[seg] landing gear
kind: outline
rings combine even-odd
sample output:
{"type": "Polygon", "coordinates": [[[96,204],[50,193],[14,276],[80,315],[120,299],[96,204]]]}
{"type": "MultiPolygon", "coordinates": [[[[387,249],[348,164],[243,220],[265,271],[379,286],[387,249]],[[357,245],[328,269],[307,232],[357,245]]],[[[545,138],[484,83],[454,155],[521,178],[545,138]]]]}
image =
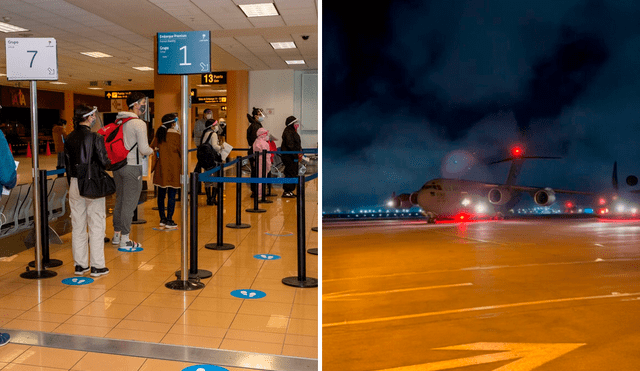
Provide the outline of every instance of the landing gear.
{"type": "Polygon", "coordinates": [[[435,214],[431,213],[427,213],[426,215],[427,219],[427,223],[430,224],[434,224],[436,223],[436,219],[435,214]]]}

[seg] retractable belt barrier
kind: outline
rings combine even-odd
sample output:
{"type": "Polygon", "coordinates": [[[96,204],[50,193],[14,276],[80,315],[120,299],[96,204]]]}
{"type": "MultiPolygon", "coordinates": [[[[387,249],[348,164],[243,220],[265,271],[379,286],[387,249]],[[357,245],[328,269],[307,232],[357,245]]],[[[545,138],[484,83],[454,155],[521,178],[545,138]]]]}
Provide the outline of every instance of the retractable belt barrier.
{"type": "MultiPolygon", "coordinates": [[[[298,190],[296,198],[297,224],[297,238],[298,272],[297,276],[283,278],[282,282],[286,285],[303,288],[310,287],[318,287],[318,279],[306,276],[306,258],[305,211],[305,183],[318,178],[318,172],[307,177],[303,175],[296,178],[275,178],[257,177],[257,166],[254,167],[252,178],[241,178],[241,167],[242,160],[272,153],[279,154],[317,153],[317,149],[302,151],[265,151],[242,157],[238,157],[234,160],[204,172],[196,175],[198,181],[214,183],[218,183],[218,189],[219,195],[217,224],[218,228],[218,239],[217,244],[204,247],[212,249],[229,249],[223,247],[229,245],[222,242],[223,183],[237,183],[236,212],[236,225],[226,225],[231,228],[242,228],[237,226],[242,224],[240,220],[241,183],[254,184],[298,184],[298,190]],[[223,176],[225,168],[236,165],[236,177],[227,177],[223,176]],[[219,176],[212,176],[215,172],[219,176]]],[[[254,192],[254,209],[248,209],[247,212],[258,210],[258,194],[254,192]]],[[[192,222],[191,233],[197,234],[197,223],[192,222]]],[[[192,248],[191,254],[197,254],[197,249],[192,248]]],[[[197,267],[192,267],[192,271],[197,271],[197,267]]]]}

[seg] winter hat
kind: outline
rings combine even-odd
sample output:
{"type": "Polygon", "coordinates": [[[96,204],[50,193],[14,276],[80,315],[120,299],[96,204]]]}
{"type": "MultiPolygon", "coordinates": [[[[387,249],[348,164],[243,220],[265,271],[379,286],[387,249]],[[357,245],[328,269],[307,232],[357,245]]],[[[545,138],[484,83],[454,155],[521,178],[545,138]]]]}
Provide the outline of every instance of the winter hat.
{"type": "Polygon", "coordinates": [[[263,128],[259,128],[257,131],[257,137],[264,137],[266,140],[268,137],[269,133],[267,129],[263,128]]]}
{"type": "Polygon", "coordinates": [[[293,116],[288,116],[285,122],[285,126],[290,126],[290,125],[298,122],[298,120],[297,118],[293,116]]]}

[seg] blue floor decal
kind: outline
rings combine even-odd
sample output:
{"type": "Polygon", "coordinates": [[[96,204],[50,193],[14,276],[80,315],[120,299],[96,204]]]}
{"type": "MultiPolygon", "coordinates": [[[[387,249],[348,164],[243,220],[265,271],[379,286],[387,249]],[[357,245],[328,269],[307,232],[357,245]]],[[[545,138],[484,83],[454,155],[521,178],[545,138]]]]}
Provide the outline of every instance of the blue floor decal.
{"type": "Polygon", "coordinates": [[[277,260],[281,258],[280,256],[271,254],[257,254],[259,255],[254,255],[254,258],[262,260],[277,260]]]}
{"type": "Polygon", "coordinates": [[[95,281],[91,278],[85,277],[75,277],[71,278],[67,278],[62,280],[62,283],[68,285],[85,285],[93,282],[95,281]]]}
{"type": "Polygon", "coordinates": [[[0,346],[6,345],[9,341],[10,339],[10,335],[7,333],[0,333],[0,346]]]}
{"type": "Polygon", "coordinates": [[[183,371],[228,371],[228,369],[217,366],[211,365],[194,365],[183,369],[183,371]]]}
{"type": "Polygon", "coordinates": [[[143,251],[143,248],[139,247],[120,247],[119,246],[118,251],[127,252],[136,252],[143,251]]]}
{"type": "Polygon", "coordinates": [[[266,293],[258,290],[244,289],[240,289],[242,290],[235,290],[231,292],[231,295],[237,298],[246,299],[258,299],[266,297],[266,293]]]}

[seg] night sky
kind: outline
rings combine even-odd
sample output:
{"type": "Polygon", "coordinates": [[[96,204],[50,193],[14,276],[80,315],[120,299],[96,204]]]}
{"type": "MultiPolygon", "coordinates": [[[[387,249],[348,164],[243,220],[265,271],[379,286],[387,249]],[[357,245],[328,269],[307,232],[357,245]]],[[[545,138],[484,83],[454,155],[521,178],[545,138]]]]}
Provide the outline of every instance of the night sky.
{"type": "Polygon", "coordinates": [[[640,1],[520,1],[516,0],[454,1],[377,1],[362,8],[333,0],[323,0],[323,73],[323,211],[383,204],[393,193],[415,192],[429,179],[444,177],[504,183],[508,172],[508,163],[488,166],[487,162],[506,158],[512,144],[521,143],[526,155],[561,156],[562,160],[527,160],[516,184],[596,192],[610,191],[613,162],[618,161],[618,174],[623,192],[640,188],[624,185],[624,179],[631,174],[640,175],[640,109],[640,1]]]}

